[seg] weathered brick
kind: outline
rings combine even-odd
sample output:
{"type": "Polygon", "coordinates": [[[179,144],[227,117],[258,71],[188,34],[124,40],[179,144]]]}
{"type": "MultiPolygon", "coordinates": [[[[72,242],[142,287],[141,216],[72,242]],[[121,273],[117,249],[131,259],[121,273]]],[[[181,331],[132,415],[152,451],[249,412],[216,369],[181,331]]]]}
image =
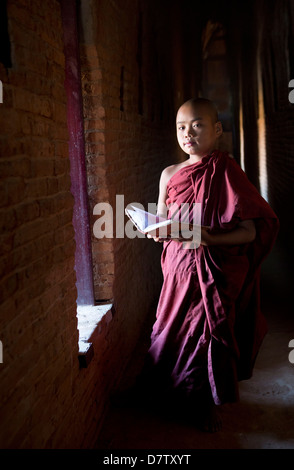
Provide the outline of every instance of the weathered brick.
{"type": "Polygon", "coordinates": [[[17,204],[23,201],[25,197],[26,184],[25,183],[20,177],[11,177],[13,178],[8,178],[6,182],[6,189],[8,196],[8,204],[11,205],[17,204]]]}
{"type": "Polygon", "coordinates": [[[56,123],[60,123],[64,124],[66,122],[67,116],[66,105],[57,101],[56,100],[53,104],[52,102],[52,118],[56,123]]]}
{"type": "Polygon", "coordinates": [[[4,233],[4,232],[8,232],[12,230],[16,227],[17,221],[15,212],[16,211],[12,208],[8,209],[3,209],[0,213],[0,231],[4,233]]]}
{"type": "Polygon", "coordinates": [[[1,108],[0,106],[0,123],[1,133],[3,133],[3,135],[11,135],[15,134],[19,127],[19,115],[16,109],[10,109],[6,107],[1,108]]]}
{"type": "Polygon", "coordinates": [[[18,280],[17,275],[18,274],[14,273],[2,279],[0,286],[0,303],[2,303],[7,297],[12,296],[17,291],[18,285],[18,280]]]}
{"type": "Polygon", "coordinates": [[[66,173],[69,174],[70,170],[70,164],[68,159],[60,158],[56,157],[54,161],[54,173],[56,176],[59,175],[66,173]]]}
{"type": "Polygon", "coordinates": [[[56,141],[55,144],[55,156],[60,157],[66,157],[66,159],[69,155],[69,150],[68,143],[66,142],[60,141],[56,141]]]}
{"type": "MultiPolygon", "coordinates": [[[[30,179],[25,182],[27,183],[21,182],[18,183],[19,187],[20,185],[20,190],[21,194],[27,198],[32,198],[37,199],[35,198],[47,196],[47,178],[43,177],[43,178],[34,179],[30,179]]],[[[15,187],[17,184],[17,182],[15,182],[15,187]]]]}
{"type": "Polygon", "coordinates": [[[20,225],[26,223],[39,217],[40,213],[40,209],[39,205],[37,201],[31,200],[32,201],[25,202],[17,206],[14,210],[16,218],[17,224],[20,225]]]}

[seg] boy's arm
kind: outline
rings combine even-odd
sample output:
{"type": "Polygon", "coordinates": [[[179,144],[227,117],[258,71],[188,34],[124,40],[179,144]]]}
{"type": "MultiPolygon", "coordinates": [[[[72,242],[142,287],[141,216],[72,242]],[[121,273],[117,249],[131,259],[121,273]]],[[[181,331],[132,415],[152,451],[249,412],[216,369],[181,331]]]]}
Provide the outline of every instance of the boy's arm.
{"type": "MultiPolygon", "coordinates": [[[[167,167],[166,169],[162,171],[159,184],[159,194],[157,206],[157,215],[163,217],[167,218],[167,207],[165,202],[167,197],[167,183],[169,178],[168,169],[167,167]]],[[[148,239],[149,238],[153,238],[155,242],[164,241],[160,237],[149,234],[147,234],[148,239]]]]}
{"type": "Polygon", "coordinates": [[[168,168],[166,168],[166,169],[162,171],[159,184],[159,194],[157,206],[157,215],[164,217],[167,217],[167,207],[165,202],[167,197],[167,184],[169,177],[168,172],[168,168]]]}
{"type": "MultiPolygon", "coordinates": [[[[201,229],[201,240],[200,244],[205,246],[228,245],[239,245],[252,242],[256,236],[256,232],[255,225],[253,220],[246,220],[241,222],[240,222],[236,228],[227,232],[214,234],[210,233],[210,228],[202,226],[201,229]]],[[[193,240],[194,235],[193,232],[193,225],[189,224],[182,224],[174,221],[170,226],[167,227],[167,232],[168,238],[171,238],[175,241],[186,241],[193,240]]],[[[154,241],[162,241],[164,240],[153,234],[154,241]]],[[[152,237],[149,233],[148,238],[152,237]]]]}
{"type": "Polygon", "coordinates": [[[215,234],[211,234],[206,228],[202,227],[201,232],[201,244],[206,246],[219,245],[237,245],[249,243],[255,239],[256,235],[256,230],[255,226],[254,221],[250,219],[250,220],[241,221],[236,228],[228,232],[215,234]]]}

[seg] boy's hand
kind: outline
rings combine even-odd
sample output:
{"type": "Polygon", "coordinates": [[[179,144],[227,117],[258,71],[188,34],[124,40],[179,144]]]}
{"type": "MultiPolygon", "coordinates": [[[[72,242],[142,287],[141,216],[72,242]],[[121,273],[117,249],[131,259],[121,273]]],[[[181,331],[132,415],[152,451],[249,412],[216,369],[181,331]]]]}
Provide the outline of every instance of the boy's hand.
{"type": "Polygon", "coordinates": [[[165,240],[170,240],[182,242],[187,241],[194,235],[192,231],[192,225],[183,223],[179,223],[178,221],[173,220],[171,224],[147,233],[147,238],[153,238],[157,242],[162,242],[165,240]]]}
{"type": "Polygon", "coordinates": [[[171,225],[165,226],[155,230],[148,232],[147,235],[148,238],[153,238],[155,242],[162,242],[167,239],[170,239],[171,237],[171,225]]]}
{"type": "Polygon", "coordinates": [[[165,239],[159,237],[153,236],[148,233],[147,234],[147,238],[154,238],[152,239],[156,242],[163,242],[165,239]]]}
{"type": "Polygon", "coordinates": [[[183,237],[180,236],[180,225],[178,221],[172,221],[172,223],[168,225],[164,226],[161,227],[155,230],[148,232],[147,235],[148,238],[153,238],[156,242],[160,241],[161,242],[168,239],[179,240],[183,237]]]}
{"type": "Polygon", "coordinates": [[[203,226],[201,228],[201,245],[208,246],[212,243],[212,236],[209,231],[209,227],[203,226]]]}

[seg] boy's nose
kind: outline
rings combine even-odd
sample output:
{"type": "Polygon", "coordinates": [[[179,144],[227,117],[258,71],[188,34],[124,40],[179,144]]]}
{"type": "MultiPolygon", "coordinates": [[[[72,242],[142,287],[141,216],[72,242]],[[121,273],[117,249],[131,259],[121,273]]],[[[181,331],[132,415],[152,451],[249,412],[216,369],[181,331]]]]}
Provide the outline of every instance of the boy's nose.
{"type": "Polygon", "coordinates": [[[185,137],[189,137],[193,136],[193,132],[192,128],[188,128],[185,133],[185,137]]]}

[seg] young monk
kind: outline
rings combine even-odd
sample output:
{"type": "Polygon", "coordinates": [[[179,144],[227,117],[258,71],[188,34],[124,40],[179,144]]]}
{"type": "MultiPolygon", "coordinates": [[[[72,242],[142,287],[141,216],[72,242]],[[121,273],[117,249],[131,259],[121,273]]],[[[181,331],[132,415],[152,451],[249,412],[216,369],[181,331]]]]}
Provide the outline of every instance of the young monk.
{"type": "MultiPolygon", "coordinates": [[[[197,98],[187,101],[179,108],[176,119],[177,138],[181,149],[189,156],[184,162],[167,167],[161,174],[158,204],[158,213],[164,215],[167,208],[176,205],[202,203],[200,244],[197,248],[183,249],[181,227],[176,238],[167,238],[174,232],[172,223],[163,246],[162,269],[164,278],[144,374],[149,387],[164,398],[174,396],[188,405],[189,413],[194,414],[205,430],[216,431],[220,429],[221,423],[215,411],[216,405],[238,401],[238,381],[250,378],[257,353],[266,332],[266,322],[260,311],[259,298],[259,280],[261,263],[272,247],[278,231],[278,221],[276,215],[247,178],[237,163],[228,154],[216,150],[217,142],[223,131],[215,106],[211,101],[197,98]]],[[[154,232],[151,236],[156,242],[163,240],[154,232]]]]}

